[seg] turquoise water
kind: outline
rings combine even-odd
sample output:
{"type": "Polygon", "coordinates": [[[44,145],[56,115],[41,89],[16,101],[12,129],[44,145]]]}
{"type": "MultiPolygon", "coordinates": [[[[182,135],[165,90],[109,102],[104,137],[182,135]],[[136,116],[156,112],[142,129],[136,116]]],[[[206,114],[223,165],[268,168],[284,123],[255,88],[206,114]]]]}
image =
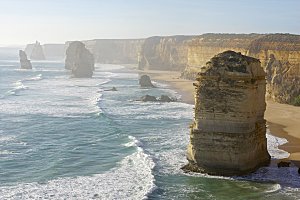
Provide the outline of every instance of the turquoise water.
{"type": "MultiPolygon", "coordinates": [[[[157,95],[166,94],[170,96],[180,98],[180,96],[167,85],[155,83],[158,87],[151,89],[141,89],[138,85],[138,74],[118,65],[97,65],[93,79],[80,79],[70,78],[69,72],[64,70],[64,64],[60,62],[33,62],[34,70],[20,70],[18,61],[0,61],[0,199],[187,199],[300,199],[300,180],[295,167],[283,169],[279,169],[273,165],[248,176],[227,178],[193,174],[184,174],[179,168],[186,164],[185,153],[189,131],[188,126],[192,120],[193,106],[181,102],[165,103],[143,103],[135,100],[146,94],[157,95]],[[105,90],[115,87],[119,90],[115,92],[105,90]]],[[[278,145],[287,141],[268,135],[269,150],[274,159],[288,156],[286,152],[279,150],[278,145]]]]}

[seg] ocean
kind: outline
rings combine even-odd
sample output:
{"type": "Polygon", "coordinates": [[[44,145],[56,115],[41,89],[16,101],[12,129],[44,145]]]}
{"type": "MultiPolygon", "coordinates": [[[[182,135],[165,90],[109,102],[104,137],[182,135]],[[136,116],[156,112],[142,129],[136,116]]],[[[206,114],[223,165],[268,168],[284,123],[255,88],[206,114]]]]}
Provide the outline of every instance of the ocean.
{"type": "MultiPolygon", "coordinates": [[[[59,61],[32,62],[33,70],[19,70],[19,61],[11,60],[1,60],[0,65],[0,200],[13,199],[127,199],[131,200],[148,199],[245,199],[300,199],[300,178],[296,167],[280,168],[273,164],[247,176],[233,177],[210,176],[203,174],[186,174],[179,168],[187,163],[185,153],[189,138],[189,126],[193,117],[193,106],[182,102],[156,103],[135,101],[147,94],[158,96],[164,94],[181,99],[180,95],[171,89],[170,85],[154,82],[157,88],[143,89],[138,86],[138,73],[119,65],[97,64],[93,78],[85,79],[70,78],[70,73],[64,69],[64,63],[59,61]],[[115,86],[118,91],[107,91],[115,86]]],[[[279,145],[288,142],[282,138],[275,137],[268,133],[268,148],[273,160],[286,157],[288,153],[278,149],[279,145]]]]}

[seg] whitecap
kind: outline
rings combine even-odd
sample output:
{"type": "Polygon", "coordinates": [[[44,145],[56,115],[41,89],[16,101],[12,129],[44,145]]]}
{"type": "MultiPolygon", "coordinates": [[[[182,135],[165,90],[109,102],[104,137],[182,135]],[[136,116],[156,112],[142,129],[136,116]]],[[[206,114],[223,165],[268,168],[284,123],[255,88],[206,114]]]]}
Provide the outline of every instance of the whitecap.
{"type": "MultiPolygon", "coordinates": [[[[106,173],[93,175],[94,176],[81,176],[74,178],[60,178],[43,183],[21,183],[14,186],[6,186],[0,187],[0,194],[1,198],[10,200],[11,199],[44,199],[48,198],[55,199],[94,199],[92,198],[112,200],[113,199],[146,199],[148,194],[152,192],[156,187],[154,183],[154,176],[152,173],[155,164],[150,156],[146,154],[141,147],[136,147],[136,152],[126,157],[118,163],[117,167],[112,169],[106,173]]],[[[137,138],[130,137],[133,142],[137,138]]]]}
{"type": "Polygon", "coordinates": [[[42,80],[42,74],[40,74],[36,75],[36,76],[24,79],[23,81],[31,81],[42,80]]]}

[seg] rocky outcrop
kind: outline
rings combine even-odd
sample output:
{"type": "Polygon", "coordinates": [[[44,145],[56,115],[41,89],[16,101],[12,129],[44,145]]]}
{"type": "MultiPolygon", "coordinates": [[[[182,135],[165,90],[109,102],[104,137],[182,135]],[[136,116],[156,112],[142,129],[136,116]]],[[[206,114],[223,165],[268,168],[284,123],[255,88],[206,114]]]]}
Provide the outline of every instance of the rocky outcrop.
{"type": "Polygon", "coordinates": [[[246,174],[255,170],[259,167],[269,163],[270,157],[267,151],[266,128],[264,117],[264,113],[266,108],[265,97],[266,86],[265,73],[258,60],[232,51],[226,51],[215,56],[202,68],[197,77],[195,95],[195,114],[193,123],[191,127],[190,139],[187,156],[189,163],[184,169],[216,175],[225,175],[225,176],[246,174]]]}
{"type": "Polygon", "coordinates": [[[147,75],[142,75],[139,80],[139,85],[142,87],[154,87],[154,86],[151,81],[150,77],[147,75]]]}
{"type": "Polygon", "coordinates": [[[156,102],[157,100],[158,99],[154,96],[148,95],[146,95],[142,97],[141,96],[140,101],[146,102],[150,102],[148,101],[152,102],[156,102]]]}
{"type": "Polygon", "coordinates": [[[40,44],[37,40],[33,47],[30,57],[31,60],[45,60],[45,57],[42,46],[40,44]]]}
{"type": "Polygon", "coordinates": [[[32,69],[32,66],[30,60],[27,59],[27,55],[26,54],[23,50],[19,50],[19,54],[21,69],[32,69]]]}
{"type": "Polygon", "coordinates": [[[154,96],[148,95],[146,95],[142,97],[141,96],[140,101],[147,102],[174,102],[177,100],[166,95],[162,95],[158,98],[154,96]]]}
{"type": "Polygon", "coordinates": [[[117,88],[115,87],[113,87],[110,89],[103,90],[106,91],[117,91],[117,88]]]}
{"type": "Polygon", "coordinates": [[[168,97],[170,96],[165,95],[161,95],[158,99],[158,101],[163,102],[172,102],[177,101],[175,99],[168,97]]]}
{"type": "Polygon", "coordinates": [[[66,52],[65,68],[71,70],[74,77],[92,77],[94,69],[94,59],[92,54],[86,49],[84,44],[83,43],[78,41],[75,41],[70,43],[66,52]]]}
{"type": "Polygon", "coordinates": [[[186,42],[193,37],[191,36],[178,36],[160,37],[157,36],[153,37],[147,38],[142,46],[142,49],[139,58],[139,69],[163,70],[182,70],[185,68],[187,61],[187,46],[186,42]]]}

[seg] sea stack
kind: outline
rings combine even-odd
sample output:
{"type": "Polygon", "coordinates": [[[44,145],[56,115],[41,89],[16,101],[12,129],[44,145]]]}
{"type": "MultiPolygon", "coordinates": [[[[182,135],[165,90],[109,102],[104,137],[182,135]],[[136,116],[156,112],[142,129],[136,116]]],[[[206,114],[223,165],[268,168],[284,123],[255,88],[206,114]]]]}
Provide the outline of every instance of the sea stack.
{"type": "Polygon", "coordinates": [[[265,73],[258,59],[242,55],[233,51],[226,51],[213,57],[201,70],[198,74],[194,84],[195,88],[195,114],[193,124],[191,125],[190,140],[188,147],[187,156],[189,164],[182,168],[185,170],[206,173],[213,175],[222,175],[226,176],[247,174],[254,171],[262,166],[268,165],[270,161],[270,156],[267,150],[266,127],[266,122],[264,118],[264,114],[266,107],[265,98],[266,86],[265,73]]]}
{"type": "Polygon", "coordinates": [[[90,52],[81,41],[75,41],[70,43],[66,51],[66,53],[65,68],[71,70],[74,77],[79,77],[77,78],[84,77],[92,77],[94,69],[94,59],[93,54],[90,53],[90,52]]]}
{"type": "Polygon", "coordinates": [[[141,87],[154,87],[154,86],[151,81],[150,77],[147,75],[142,75],[139,80],[139,83],[141,87]]]}
{"type": "Polygon", "coordinates": [[[27,59],[27,55],[26,55],[25,51],[21,50],[19,50],[19,54],[21,69],[32,69],[32,66],[30,60],[27,59]]]}
{"type": "Polygon", "coordinates": [[[45,60],[45,57],[43,49],[41,45],[37,40],[35,44],[34,44],[30,58],[32,60],[45,60]]]}

